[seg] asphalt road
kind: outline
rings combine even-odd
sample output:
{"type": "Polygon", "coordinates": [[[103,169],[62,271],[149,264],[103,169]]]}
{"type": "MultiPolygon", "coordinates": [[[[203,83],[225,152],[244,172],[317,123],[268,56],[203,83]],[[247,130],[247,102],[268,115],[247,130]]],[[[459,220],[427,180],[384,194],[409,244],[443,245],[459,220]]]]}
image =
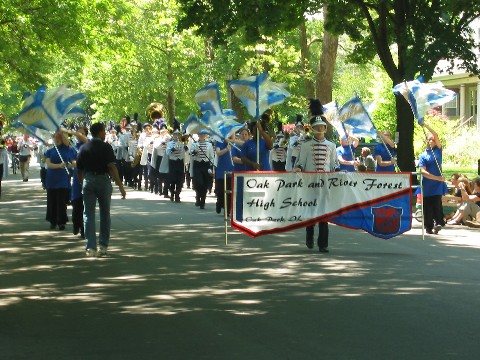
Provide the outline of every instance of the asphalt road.
{"type": "MultiPolygon", "coordinates": [[[[121,200],[117,191],[112,202],[112,238],[108,258],[85,259],[83,241],[71,233],[71,223],[65,231],[50,231],[45,218],[45,194],[36,178],[24,184],[18,175],[3,181],[3,193],[0,202],[0,359],[464,359],[477,359],[480,355],[480,231],[459,226],[446,228],[437,236],[430,235],[423,240],[418,223],[407,233],[387,241],[363,233],[330,225],[330,254],[320,254],[304,246],[304,229],[253,239],[231,229],[225,245],[223,217],[214,213],[214,197],[208,197],[205,211],[195,208],[192,190],[185,190],[180,205],[141,191],[129,191],[126,200],[121,200]]],[[[38,177],[38,169],[33,167],[33,177],[38,177]]]]}

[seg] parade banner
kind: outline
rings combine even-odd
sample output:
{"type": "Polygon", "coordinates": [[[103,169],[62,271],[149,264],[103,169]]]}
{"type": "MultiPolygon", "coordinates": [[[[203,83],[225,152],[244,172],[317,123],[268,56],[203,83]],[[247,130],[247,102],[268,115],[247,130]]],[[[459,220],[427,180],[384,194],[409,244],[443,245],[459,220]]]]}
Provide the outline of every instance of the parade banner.
{"type": "Polygon", "coordinates": [[[232,181],[233,202],[232,227],[252,237],[283,232],[312,225],[324,220],[345,227],[364,230],[377,237],[388,239],[410,230],[411,226],[412,193],[410,173],[373,173],[351,172],[319,173],[242,172],[233,174],[232,181]]]}

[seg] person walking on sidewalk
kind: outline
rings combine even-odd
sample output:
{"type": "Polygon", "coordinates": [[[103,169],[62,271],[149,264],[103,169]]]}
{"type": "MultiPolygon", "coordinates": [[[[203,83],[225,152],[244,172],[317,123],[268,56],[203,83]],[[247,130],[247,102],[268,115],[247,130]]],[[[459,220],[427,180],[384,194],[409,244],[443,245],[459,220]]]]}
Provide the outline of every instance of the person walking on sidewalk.
{"type": "Polygon", "coordinates": [[[8,156],[5,139],[1,138],[0,139],[0,199],[1,197],[1,183],[3,178],[8,176],[8,156]]]}
{"type": "Polygon", "coordinates": [[[29,169],[30,165],[31,153],[33,150],[33,145],[29,138],[28,134],[25,134],[23,138],[18,142],[19,155],[20,169],[23,181],[27,183],[29,176],[29,169]]]}
{"type": "Polygon", "coordinates": [[[115,158],[112,147],[108,144],[104,142],[106,134],[105,124],[100,123],[95,123],[90,128],[92,140],[81,146],[77,158],[77,167],[79,180],[82,185],[84,208],[84,221],[86,245],[86,256],[105,256],[109,245],[111,220],[110,215],[110,210],[112,190],[112,186],[109,175],[113,178],[119,189],[124,200],[126,192],[120,179],[116,165],[115,158]],[[98,199],[100,218],[99,245],[99,251],[97,255],[97,244],[95,224],[95,210],[98,199]]]}

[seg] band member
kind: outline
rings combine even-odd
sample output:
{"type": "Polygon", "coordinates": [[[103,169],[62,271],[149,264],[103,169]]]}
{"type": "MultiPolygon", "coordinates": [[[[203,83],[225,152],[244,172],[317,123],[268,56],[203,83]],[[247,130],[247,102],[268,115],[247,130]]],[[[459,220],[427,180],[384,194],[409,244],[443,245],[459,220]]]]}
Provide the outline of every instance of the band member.
{"type": "Polygon", "coordinates": [[[287,155],[286,168],[288,171],[292,169],[299,155],[300,151],[301,144],[305,141],[304,136],[304,126],[303,119],[302,115],[298,114],[297,117],[294,129],[290,135],[289,140],[287,151],[287,155]]]}
{"type": "Polygon", "coordinates": [[[196,195],[196,199],[195,206],[199,206],[201,210],[205,208],[205,201],[213,169],[213,163],[214,155],[212,143],[206,140],[208,132],[207,130],[201,130],[198,134],[199,139],[198,142],[194,142],[190,150],[191,160],[192,164],[191,164],[193,184],[196,195]]]}
{"type": "Polygon", "coordinates": [[[354,172],[359,163],[355,158],[355,150],[358,146],[359,142],[358,138],[352,135],[347,134],[345,138],[340,138],[340,146],[337,147],[336,151],[339,164],[340,164],[339,169],[341,171],[345,171],[354,172]]]}
{"type": "Polygon", "coordinates": [[[127,169],[126,174],[128,186],[137,189],[140,184],[138,179],[140,166],[139,163],[141,155],[141,150],[139,153],[138,141],[137,126],[135,122],[131,122],[131,136],[128,143],[128,156],[126,162],[126,167],[127,169]]]}
{"type": "Polygon", "coordinates": [[[149,143],[144,146],[144,153],[146,149],[147,164],[146,162],[147,171],[148,187],[144,188],[148,191],[153,192],[156,181],[157,176],[155,173],[155,161],[153,155],[154,147],[156,141],[159,141],[159,130],[156,126],[152,126],[152,131],[150,137],[146,138],[146,142],[148,138],[149,143]]]}
{"type": "MultiPolygon", "coordinates": [[[[231,191],[231,172],[233,172],[236,163],[242,163],[241,159],[240,148],[237,142],[235,132],[229,138],[222,141],[217,141],[215,147],[215,151],[217,158],[217,166],[215,172],[215,182],[216,204],[216,213],[220,215],[221,209],[225,207],[225,177],[227,177],[226,184],[227,191],[231,191]]],[[[230,215],[231,203],[231,192],[227,198],[227,207],[226,212],[228,217],[230,215]]]]}
{"type": "Polygon", "coordinates": [[[270,154],[272,166],[272,170],[277,171],[285,171],[286,165],[287,152],[288,140],[285,140],[284,134],[282,130],[282,125],[280,122],[279,128],[276,134],[276,138],[273,144],[273,147],[270,154]]]}
{"type": "MultiPolygon", "coordinates": [[[[169,189],[170,187],[168,169],[167,167],[158,167],[158,187],[159,195],[163,195],[164,198],[170,198],[169,193],[169,189]]],[[[160,147],[156,148],[157,161],[161,163],[164,156],[165,156],[166,152],[167,142],[171,141],[172,137],[169,133],[166,124],[165,124],[160,127],[160,135],[161,143],[160,147]]],[[[180,124],[174,126],[179,128],[180,124]]]]}
{"type": "Polygon", "coordinates": [[[172,132],[172,139],[167,144],[163,162],[162,163],[160,171],[164,171],[164,164],[168,162],[168,180],[171,197],[170,196],[171,201],[180,202],[180,194],[183,186],[185,175],[185,154],[188,150],[188,147],[180,141],[181,135],[179,128],[175,124],[176,129],[172,132]]]}
{"type": "Polygon", "coordinates": [[[153,146],[152,131],[151,133],[152,127],[150,124],[146,123],[143,126],[143,130],[139,137],[138,141],[138,145],[142,150],[142,155],[140,159],[139,182],[139,190],[141,190],[142,177],[144,181],[144,189],[148,192],[148,164],[151,159],[151,153],[153,149],[152,144],[153,146]],[[150,153],[148,152],[150,148],[150,153]]]}
{"type": "MultiPolygon", "coordinates": [[[[310,122],[313,132],[313,138],[303,144],[300,150],[299,156],[294,166],[294,170],[297,172],[303,171],[308,172],[333,172],[337,165],[336,147],[335,144],[325,139],[325,134],[327,127],[326,121],[323,115],[322,105],[318,99],[311,99],[310,107],[310,111],[312,115],[310,122]]],[[[319,233],[317,242],[320,252],[326,253],[329,252],[328,247],[328,236],[329,238],[328,222],[319,222],[319,233]]],[[[309,249],[313,248],[314,240],[314,225],[306,227],[306,245],[309,249]]]]}
{"type": "Polygon", "coordinates": [[[250,171],[255,170],[266,171],[270,171],[271,169],[269,158],[270,151],[273,147],[273,142],[269,134],[265,131],[266,125],[270,118],[269,114],[266,111],[261,117],[260,121],[252,122],[250,124],[251,130],[253,137],[245,142],[242,146],[241,151],[241,156],[242,162],[246,165],[246,169],[250,171]],[[259,145],[257,149],[257,144],[259,145]]]}

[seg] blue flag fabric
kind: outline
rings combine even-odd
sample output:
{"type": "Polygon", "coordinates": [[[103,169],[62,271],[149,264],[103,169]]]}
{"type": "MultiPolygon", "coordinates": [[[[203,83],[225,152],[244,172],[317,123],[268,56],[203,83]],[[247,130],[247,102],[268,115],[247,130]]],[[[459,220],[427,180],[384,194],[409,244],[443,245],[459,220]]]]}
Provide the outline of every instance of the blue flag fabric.
{"type": "Polygon", "coordinates": [[[456,98],[456,93],[453,91],[445,88],[441,82],[429,83],[423,83],[421,78],[415,80],[407,82],[403,82],[394,86],[393,91],[396,94],[401,94],[407,100],[418,123],[421,124],[424,120],[425,114],[431,109],[444,104],[456,98]]]}
{"type": "Polygon", "coordinates": [[[48,140],[52,138],[52,133],[49,131],[35,127],[31,126],[25,125],[23,123],[16,121],[15,120],[12,124],[13,127],[17,129],[23,133],[26,133],[34,137],[43,143],[46,144],[48,140]]]}
{"type": "Polygon", "coordinates": [[[258,120],[264,112],[273,106],[284,102],[286,98],[291,95],[285,90],[286,84],[281,84],[269,81],[268,79],[269,75],[268,73],[263,73],[256,76],[252,76],[239,80],[231,81],[229,85],[236,95],[246,107],[248,113],[254,118],[258,120]]]}
{"type": "Polygon", "coordinates": [[[213,115],[222,114],[222,108],[219,87],[217,82],[212,82],[199,90],[195,96],[195,101],[199,106],[203,115],[205,113],[209,110],[213,115]]]}
{"type": "Polygon", "coordinates": [[[70,89],[65,85],[56,88],[48,89],[44,84],[33,94],[29,94],[24,100],[24,107],[19,114],[17,121],[25,125],[53,132],[59,129],[62,122],[67,118],[84,116],[84,110],[77,105],[85,98],[84,94],[78,93],[70,89]]]}
{"type": "Polygon", "coordinates": [[[344,126],[344,128],[352,134],[360,137],[373,138],[377,137],[376,129],[372,122],[369,114],[365,108],[359,97],[355,95],[340,108],[338,112],[338,119],[344,126]]]}
{"type": "Polygon", "coordinates": [[[339,113],[338,104],[335,100],[323,106],[324,116],[329,123],[334,127],[338,134],[340,138],[344,140],[348,138],[345,127],[344,123],[340,121],[339,117],[339,113]]]}

